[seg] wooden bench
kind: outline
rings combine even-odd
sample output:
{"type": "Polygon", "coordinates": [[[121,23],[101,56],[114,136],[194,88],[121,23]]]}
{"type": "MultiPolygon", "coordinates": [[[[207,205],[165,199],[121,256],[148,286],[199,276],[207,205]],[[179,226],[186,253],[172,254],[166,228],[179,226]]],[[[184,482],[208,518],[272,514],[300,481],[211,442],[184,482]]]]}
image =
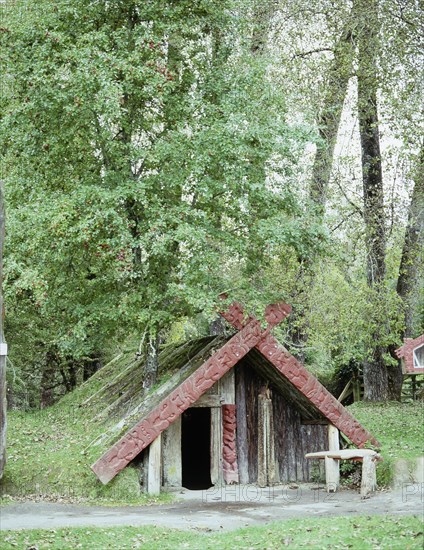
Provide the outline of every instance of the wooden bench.
{"type": "Polygon", "coordinates": [[[336,492],[340,482],[340,460],[362,461],[361,498],[366,498],[368,494],[376,490],[377,486],[376,479],[376,462],[382,459],[380,455],[375,451],[367,449],[348,449],[342,450],[325,451],[305,454],[305,457],[309,459],[324,459],[325,463],[325,468],[327,492],[336,492]]]}

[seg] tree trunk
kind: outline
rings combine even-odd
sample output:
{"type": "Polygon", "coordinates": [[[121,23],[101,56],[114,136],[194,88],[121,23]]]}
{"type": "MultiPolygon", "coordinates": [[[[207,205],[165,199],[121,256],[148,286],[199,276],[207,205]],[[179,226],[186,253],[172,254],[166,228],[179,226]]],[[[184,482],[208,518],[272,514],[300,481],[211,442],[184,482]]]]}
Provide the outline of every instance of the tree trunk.
{"type": "MultiPolygon", "coordinates": [[[[424,148],[422,148],[418,157],[415,172],[415,184],[410,204],[408,218],[399,270],[397,285],[397,293],[403,302],[404,310],[404,327],[400,333],[400,340],[414,337],[414,319],[417,313],[417,308],[422,287],[423,265],[420,261],[424,247],[424,148]]],[[[395,353],[396,345],[392,345],[389,352],[397,362],[397,366],[389,369],[389,385],[390,399],[400,400],[403,378],[401,364],[395,353]]]]}
{"type": "Polygon", "coordinates": [[[4,200],[3,187],[3,181],[0,179],[0,348],[1,346],[0,355],[0,479],[2,478],[6,461],[6,431],[7,427],[6,410],[6,345],[4,341],[3,325],[4,315],[2,284],[3,252],[3,248],[5,229],[4,200]]]}
{"type": "Polygon", "coordinates": [[[420,271],[419,266],[422,265],[419,261],[424,247],[424,148],[422,148],[419,155],[415,173],[415,184],[412,196],[409,210],[408,219],[401,259],[397,284],[397,293],[404,302],[405,324],[405,328],[401,335],[402,339],[406,337],[413,337],[414,315],[415,314],[422,283],[420,279],[420,271]]]}
{"type": "Polygon", "coordinates": [[[250,51],[255,55],[264,53],[267,43],[271,20],[274,14],[276,6],[272,0],[264,0],[257,3],[254,9],[253,18],[253,26],[250,51]]]}
{"type": "MultiPolygon", "coordinates": [[[[377,107],[377,66],[376,57],[378,53],[378,20],[376,0],[357,0],[360,7],[360,30],[358,34],[358,114],[360,135],[364,204],[364,215],[366,238],[367,270],[367,280],[372,302],[375,304],[374,311],[378,310],[384,300],[385,256],[386,243],[383,186],[379,133],[379,123],[377,107]]],[[[384,357],[385,349],[381,342],[386,327],[379,314],[374,320],[370,343],[364,363],[364,400],[379,401],[388,399],[388,374],[384,357]]]]}
{"type": "Polygon", "coordinates": [[[53,389],[59,385],[55,379],[58,366],[56,351],[50,350],[46,352],[40,386],[40,407],[45,408],[51,406],[55,402],[53,389]]]}
{"type": "Polygon", "coordinates": [[[344,103],[347,92],[348,84],[353,72],[353,62],[355,50],[354,39],[354,27],[356,23],[356,4],[354,4],[340,36],[335,46],[331,63],[328,70],[324,100],[320,114],[317,120],[321,141],[317,146],[317,151],[314,161],[310,191],[310,197],[316,206],[318,211],[323,215],[327,196],[327,192],[333,163],[334,151],[344,103]]]}
{"type": "MultiPolygon", "coordinates": [[[[317,215],[322,218],[324,214],[338,131],[349,81],[352,76],[355,47],[353,38],[356,21],[356,3],[352,9],[345,23],[343,30],[334,47],[333,58],[328,69],[326,80],[326,87],[322,106],[317,121],[321,141],[318,143],[312,171],[312,178],[309,191],[310,198],[314,205],[317,215]]],[[[308,338],[308,333],[304,311],[295,307],[289,321],[291,340],[298,350],[294,353],[303,363],[305,359],[304,352],[308,338]]],[[[307,257],[302,259],[300,264],[297,289],[298,303],[307,304],[309,291],[314,284],[313,259],[307,257]]]]}
{"type": "Polygon", "coordinates": [[[147,390],[151,388],[156,382],[158,370],[158,361],[159,339],[157,330],[152,330],[147,340],[146,346],[145,357],[145,365],[143,387],[147,390]]]}

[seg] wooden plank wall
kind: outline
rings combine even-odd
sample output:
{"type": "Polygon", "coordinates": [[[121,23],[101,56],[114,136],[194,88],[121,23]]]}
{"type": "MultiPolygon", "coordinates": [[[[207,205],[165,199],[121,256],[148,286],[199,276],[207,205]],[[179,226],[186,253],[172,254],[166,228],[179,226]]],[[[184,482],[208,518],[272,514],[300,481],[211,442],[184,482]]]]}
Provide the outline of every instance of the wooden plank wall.
{"type": "Polygon", "coordinates": [[[248,367],[246,363],[242,360],[235,368],[237,419],[237,426],[238,460],[240,480],[241,483],[256,483],[258,478],[258,413],[258,399],[260,383],[254,371],[248,367]]]}
{"type": "Polygon", "coordinates": [[[328,444],[327,425],[303,425],[301,416],[294,404],[291,403],[249,365],[247,360],[242,362],[235,367],[236,381],[237,431],[238,463],[241,483],[258,483],[258,396],[268,390],[272,403],[274,434],[275,457],[279,475],[280,482],[293,481],[310,481],[312,463],[304,458],[306,453],[327,449],[328,444]]]}

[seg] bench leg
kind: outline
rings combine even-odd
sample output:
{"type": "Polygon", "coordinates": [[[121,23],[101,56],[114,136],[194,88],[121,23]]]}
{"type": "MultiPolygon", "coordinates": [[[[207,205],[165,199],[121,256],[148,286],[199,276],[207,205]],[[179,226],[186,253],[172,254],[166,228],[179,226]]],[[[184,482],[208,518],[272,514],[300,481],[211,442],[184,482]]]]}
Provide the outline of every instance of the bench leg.
{"type": "Polygon", "coordinates": [[[336,492],[339,486],[340,482],[340,467],[339,460],[325,457],[325,464],[326,484],[328,493],[336,492]]]}
{"type": "Polygon", "coordinates": [[[361,498],[366,498],[370,493],[375,491],[377,487],[376,476],[376,467],[375,462],[372,457],[368,456],[363,457],[362,468],[361,493],[361,498]]]}

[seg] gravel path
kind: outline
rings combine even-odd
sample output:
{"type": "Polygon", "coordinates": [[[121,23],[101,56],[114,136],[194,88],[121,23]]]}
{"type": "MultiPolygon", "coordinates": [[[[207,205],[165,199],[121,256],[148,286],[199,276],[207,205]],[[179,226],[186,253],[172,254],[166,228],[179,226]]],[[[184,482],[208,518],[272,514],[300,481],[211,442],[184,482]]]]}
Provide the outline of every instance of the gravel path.
{"type": "Polygon", "coordinates": [[[0,516],[0,530],[44,528],[49,529],[67,527],[84,527],[93,526],[100,527],[154,525],[166,527],[212,531],[230,530],[246,526],[258,525],[274,521],[306,517],[345,516],[387,514],[424,516],[424,484],[405,483],[399,490],[379,491],[367,499],[362,500],[358,492],[347,490],[328,495],[323,487],[318,488],[312,485],[302,485],[298,487],[279,486],[261,489],[254,486],[228,486],[221,488],[213,488],[206,491],[193,491],[183,490],[176,493],[178,501],[172,504],[151,506],[106,507],[42,502],[25,502],[13,503],[2,508],[0,516]]]}

